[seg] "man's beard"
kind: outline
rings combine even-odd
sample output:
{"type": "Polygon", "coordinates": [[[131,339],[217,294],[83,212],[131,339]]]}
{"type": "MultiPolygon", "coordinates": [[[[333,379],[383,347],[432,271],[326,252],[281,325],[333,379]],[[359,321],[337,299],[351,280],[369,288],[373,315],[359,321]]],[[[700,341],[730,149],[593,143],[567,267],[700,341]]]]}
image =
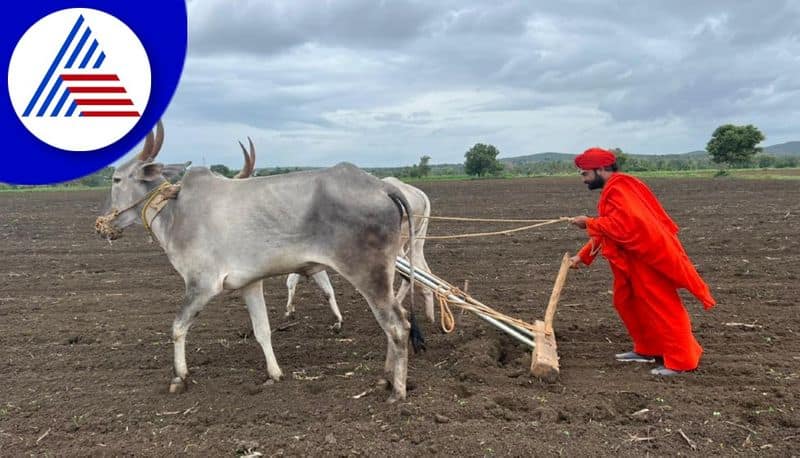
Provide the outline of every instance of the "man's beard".
{"type": "Polygon", "coordinates": [[[591,190],[600,189],[604,187],[606,181],[603,177],[596,173],[594,179],[587,183],[587,186],[589,190],[591,190]]]}

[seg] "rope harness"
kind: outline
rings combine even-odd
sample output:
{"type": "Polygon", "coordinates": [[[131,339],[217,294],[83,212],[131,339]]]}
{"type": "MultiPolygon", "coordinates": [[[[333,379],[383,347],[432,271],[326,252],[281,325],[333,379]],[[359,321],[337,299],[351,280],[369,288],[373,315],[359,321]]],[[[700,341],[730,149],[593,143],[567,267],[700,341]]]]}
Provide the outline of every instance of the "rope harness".
{"type": "Polygon", "coordinates": [[[152,230],[152,224],[155,219],[167,204],[169,200],[176,199],[181,187],[180,183],[172,185],[167,180],[158,187],[146,201],[141,211],[141,217],[144,227],[153,239],[158,240],[152,230]],[[155,212],[148,222],[147,211],[152,208],[155,212]]]}
{"type": "Polygon", "coordinates": [[[114,226],[113,222],[121,214],[137,206],[143,202],[146,202],[141,211],[141,217],[144,227],[152,238],[158,240],[152,230],[152,223],[161,211],[171,199],[176,199],[180,189],[180,183],[175,184],[165,181],[141,198],[130,205],[120,210],[115,209],[106,215],[100,216],[96,219],[95,226],[96,232],[109,240],[115,240],[122,236],[123,230],[114,226]],[[151,209],[156,210],[150,219],[147,218],[147,211],[151,209]]]}

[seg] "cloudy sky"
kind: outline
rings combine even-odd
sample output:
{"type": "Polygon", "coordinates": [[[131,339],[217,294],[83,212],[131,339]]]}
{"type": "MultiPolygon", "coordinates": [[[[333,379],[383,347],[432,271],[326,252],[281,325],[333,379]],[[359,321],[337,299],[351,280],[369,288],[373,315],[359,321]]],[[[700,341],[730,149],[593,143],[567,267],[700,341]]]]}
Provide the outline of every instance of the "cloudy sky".
{"type": "Polygon", "coordinates": [[[462,162],[465,151],[478,142],[495,144],[506,157],[549,151],[577,153],[593,145],[616,147],[639,154],[680,153],[704,148],[713,130],[722,123],[755,124],[766,134],[765,145],[800,139],[800,0],[770,1],[592,1],[304,0],[189,0],[189,52],[179,88],[165,116],[166,140],[161,159],[170,162],[192,160],[196,165],[223,163],[237,168],[242,162],[236,141],[251,135],[259,153],[258,166],[329,165],[346,160],[363,167],[409,165],[429,154],[433,163],[462,162]]]}

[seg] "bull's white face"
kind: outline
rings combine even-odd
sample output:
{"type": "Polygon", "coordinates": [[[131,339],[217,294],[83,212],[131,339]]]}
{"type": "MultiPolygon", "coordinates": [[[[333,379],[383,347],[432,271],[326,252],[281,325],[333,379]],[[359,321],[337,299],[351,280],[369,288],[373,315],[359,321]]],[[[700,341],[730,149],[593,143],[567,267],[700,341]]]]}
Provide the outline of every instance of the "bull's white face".
{"type": "MultiPolygon", "coordinates": [[[[156,178],[155,174],[160,177],[161,164],[145,163],[137,159],[133,159],[116,170],[113,175],[110,195],[110,199],[106,213],[116,210],[123,210],[140,201],[145,197],[149,190],[148,183],[156,178]],[[146,179],[146,170],[150,170],[151,180],[146,179]]],[[[114,226],[123,229],[138,221],[138,213],[134,207],[119,214],[114,222],[114,226]]]]}
{"type": "Polygon", "coordinates": [[[148,133],[142,151],[135,157],[117,169],[112,176],[112,185],[110,195],[103,209],[104,215],[99,216],[95,224],[96,231],[110,239],[121,235],[121,230],[138,221],[137,206],[153,187],[164,179],[162,172],[164,168],[163,164],[153,162],[160,149],[163,142],[164,134],[162,122],[158,121],[156,128],[156,134],[148,133]],[[114,211],[119,214],[114,216],[114,211]]]}

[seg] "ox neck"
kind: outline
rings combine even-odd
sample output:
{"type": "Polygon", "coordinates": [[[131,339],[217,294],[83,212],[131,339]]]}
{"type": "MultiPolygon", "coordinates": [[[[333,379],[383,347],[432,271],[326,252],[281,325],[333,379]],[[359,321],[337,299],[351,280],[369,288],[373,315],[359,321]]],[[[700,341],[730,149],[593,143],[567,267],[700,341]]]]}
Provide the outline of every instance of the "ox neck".
{"type": "Polygon", "coordinates": [[[162,248],[166,250],[166,245],[168,237],[174,218],[173,213],[175,202],[168,202],[165,207],[150,221],[150,230],[151,234],[161,246],[162,248]]]}

